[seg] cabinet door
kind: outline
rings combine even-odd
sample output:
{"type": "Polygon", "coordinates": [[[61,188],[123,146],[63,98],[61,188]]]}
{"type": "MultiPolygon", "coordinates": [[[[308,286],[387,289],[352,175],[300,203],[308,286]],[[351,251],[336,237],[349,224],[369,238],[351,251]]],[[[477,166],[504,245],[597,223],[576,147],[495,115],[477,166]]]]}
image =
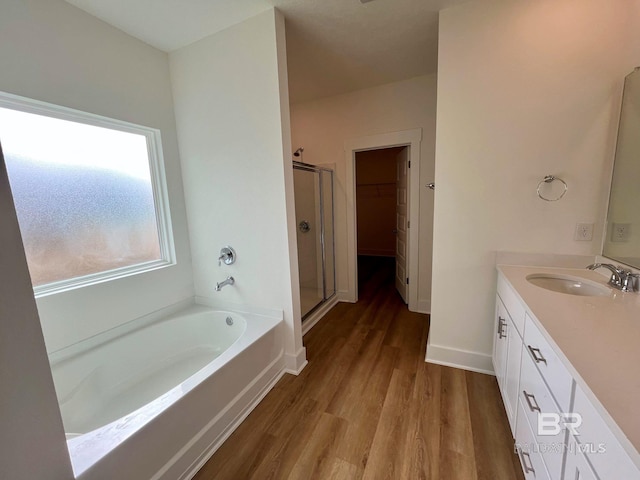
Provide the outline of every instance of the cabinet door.
{"type": "Polygon", "coordinates": [[[516,418],[519,394],[520,374],[522,351],[523,346],[522,341],[514,325],[510,319],[507,319],[507,355],[504,382],[504,394],[503,394],[509,421],[512,433],[515,433],[516,423],[516,418]]]}
{"type": "Polygon", "coordinates": [[[579,450],[578,444],[572,439],[571,439],[567,449],[567,455],[565,467],[565,473],[564,478],[568,480],[599,480],[583,454],[579,450]]]}
{"type": "Polygon", "coordinates": [[[508,318],[508,314],[500,298],[496,295],[496,308],[494,336],[493,364],[499,387],[504,395],[507,352],[507,340],[508,336],[507,332],[508,318]]]}

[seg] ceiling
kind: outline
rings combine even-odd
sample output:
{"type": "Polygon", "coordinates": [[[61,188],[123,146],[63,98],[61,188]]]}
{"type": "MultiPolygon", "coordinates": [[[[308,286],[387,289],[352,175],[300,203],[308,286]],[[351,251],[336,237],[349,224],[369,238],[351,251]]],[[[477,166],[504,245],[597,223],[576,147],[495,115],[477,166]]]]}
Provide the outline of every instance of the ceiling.
{"type": "Polygon", "coordinates": [[[137,38],[168,53],[260,13],[272,7],[277,7],[286,17],[287,52],[289,76],[290,100],[294,103],[325,97],[435,72],[437,65],[438,10],[469,0],[375,0],[364,4],[357,0],[66,0],[72,4],[137,38]]]}

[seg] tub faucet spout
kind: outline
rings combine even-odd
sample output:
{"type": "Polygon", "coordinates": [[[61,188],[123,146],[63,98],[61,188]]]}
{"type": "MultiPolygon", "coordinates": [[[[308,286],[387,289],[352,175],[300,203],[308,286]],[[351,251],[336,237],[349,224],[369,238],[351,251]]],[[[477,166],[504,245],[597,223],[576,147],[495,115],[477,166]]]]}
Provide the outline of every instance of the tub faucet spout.
{"type": "Polygon", "coordinates": [[[235,280],[232,276],[228,276],[223,282],[220,282],[216,284],[215,291],[221,291],[222,288],[227,285],[234,285],[235,281],[235,280]]]}

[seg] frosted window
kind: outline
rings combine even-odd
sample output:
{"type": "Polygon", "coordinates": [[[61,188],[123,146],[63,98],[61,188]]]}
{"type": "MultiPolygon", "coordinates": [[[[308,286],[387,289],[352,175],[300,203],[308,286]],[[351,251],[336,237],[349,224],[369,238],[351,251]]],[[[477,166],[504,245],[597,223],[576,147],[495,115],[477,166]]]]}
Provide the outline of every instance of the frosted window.
{"type": "Polygon", "coordinates": [[[0,107],[0,137],[29,267],[34,287],[102,273],[165,260],[154,198],[154,186],[147,135],[0,107]]]}

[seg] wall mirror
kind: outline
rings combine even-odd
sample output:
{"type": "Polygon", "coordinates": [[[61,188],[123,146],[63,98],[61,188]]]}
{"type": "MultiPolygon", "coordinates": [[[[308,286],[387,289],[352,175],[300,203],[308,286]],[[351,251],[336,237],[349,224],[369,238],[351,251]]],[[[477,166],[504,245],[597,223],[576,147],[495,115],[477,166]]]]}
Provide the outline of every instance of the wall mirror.
{"type": "Polygon", "coordinates": [[[603,245],[603,255],[607,257],[640,269],[640,108],[640,66],[625,78],[624,89],[612,180],[607,218],[606,235],[603,245]]]}

